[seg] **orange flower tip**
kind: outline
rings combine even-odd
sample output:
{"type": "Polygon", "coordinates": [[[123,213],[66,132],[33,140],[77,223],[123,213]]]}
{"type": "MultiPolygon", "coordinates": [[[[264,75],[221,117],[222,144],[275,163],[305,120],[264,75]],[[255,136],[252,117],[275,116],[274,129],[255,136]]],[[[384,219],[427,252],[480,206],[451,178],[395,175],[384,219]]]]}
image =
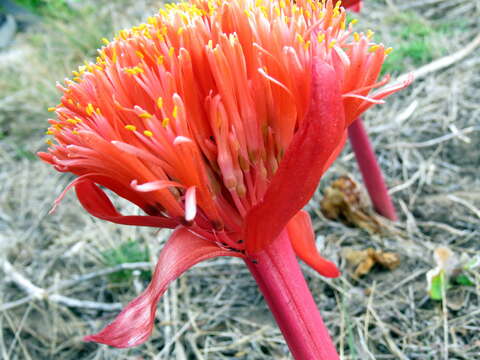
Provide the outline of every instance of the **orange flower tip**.
{"type": "Polygon", "coordinates": [[[162,97],[159,97],[156,102],[157,105],[159,109],[162,109],[163,105],[163,101],[162,97]]]}
{"type": "Polygon", "coordinates": [[[143,119],[148,119],[153,117],[153,115],[149,114],[151,113],[145,112],[140,114],[139,113],[139,117],[143,119]]]}
{"type": "Polygon", "coordinates": [[[125,125],[124,128],[129,131],[132,131],[133,132],[137,130],[136,126],[132,125],[125,125]]]}
{"type": "Polygon", "coordinates": [[[146,130],[142,133],[146,136],[149,137],[153,137],[153,133],[151,131],[147,130],[146,130]]]}
{"type": "Polygon", "coordinates": [[[377,51],[380,47],[381,46],[377,44],[372,46],[371,46],[368,51],[371,53],[373,53],[377,51]]]}
{"type": "Polygon", "coordinates": [[[54,112],[58,109],[55,107],[50,107],[46,110],[48,110],[48,112],[54,112]]]}
{"type": "Polygon", "coordinates": [[[176,145],[187,143],[192,143],[192,140],[187,137],[183,136],[178,136],[174,139],[173,144],[176,145]]]}
{"type": "Polygon", "coordinates": [[[391,47],[387,48],[385,51],[385,55],[389,55],[391,52],[392,54],[393,48],[391,47]]]}

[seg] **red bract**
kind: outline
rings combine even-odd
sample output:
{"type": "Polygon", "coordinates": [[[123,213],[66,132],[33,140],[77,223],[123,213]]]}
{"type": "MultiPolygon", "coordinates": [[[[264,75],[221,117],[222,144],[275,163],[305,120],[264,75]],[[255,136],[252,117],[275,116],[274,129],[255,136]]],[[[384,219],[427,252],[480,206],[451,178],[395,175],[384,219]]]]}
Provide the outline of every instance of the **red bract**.
{"type": "Polygon", "coordinates": [[[48,133],[54,136],[47,153],[39,153],[40,157],[60,171],[73,173],[78,177],[72,184],[84,209],[99,218],[121,224],[176,228],[160,255],[152,282],[143,294],[129,304],[114,321],[101,332],[85,339],[120,347],[130,347],[144,342],[152,331],[156,304],[170,282],[199,261],[218,256],[236,256],[249,261],[263,256],[277,238],[290,239],[297,255],[323,275],[334,277],[339,273],[335,266],[317,254],[310,219],[301,209],[311,197],[322,175],[343,148],[348,125],[369,107],[407,84],[398,84],[371,94],[373,90],[389,80],[376,81],[387,52],[381,44],[374,44],[368,35],[354,33],[340,4],[299,1],[260,1],[256,0],[218,1],[195,0],[187,3],[171,4],[145,24],[120,32],[114,41],[102,48],[97,62],[82,66],[73,79],[58,87],[63,93],[61,103],[54,108],[57,118],[51,119],[48,133]],[[103,189],[107,189],[137,205],[145,212],[145,216],[124,216],[114,207],[103,189]]]}

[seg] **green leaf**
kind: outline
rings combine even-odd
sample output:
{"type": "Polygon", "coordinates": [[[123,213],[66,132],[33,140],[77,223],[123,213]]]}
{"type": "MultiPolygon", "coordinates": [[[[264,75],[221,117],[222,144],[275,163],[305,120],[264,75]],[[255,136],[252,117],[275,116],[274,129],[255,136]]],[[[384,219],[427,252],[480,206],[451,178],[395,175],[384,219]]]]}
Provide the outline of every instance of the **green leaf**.
{"type": "Polygon", "coordinates": [[[460,285],[469,286],[473,286],[476,284],[465,274],[460,274],[455,278],[455,282],[460,285]]]}
{"type": "Polygon", "coordinates": [[[443,299],[443,295],[446,288],[446,281],[445,272],[444,270],[440,270],[440,272],[436,275],[432,277],[430,289],[429,294],[431,299],[436,300],[441,300],[443,299]]]}

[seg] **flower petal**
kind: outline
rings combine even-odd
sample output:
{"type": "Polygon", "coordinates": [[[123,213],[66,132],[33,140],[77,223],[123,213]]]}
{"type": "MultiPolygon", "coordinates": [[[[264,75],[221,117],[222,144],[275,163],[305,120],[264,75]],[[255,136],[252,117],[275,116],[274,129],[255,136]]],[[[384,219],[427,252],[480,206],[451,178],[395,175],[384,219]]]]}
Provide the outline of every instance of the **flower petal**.
{"type": "Polygon", "coordinates": [[[254,253],[259,251],[271,241],[277,237],[288,222],[311,198],[315,190],[329,160],[339,147],[345,134],[345,119],[340,90],[334,69],[329,65],[316,58],[312,64],[312,84],[310,105],[308,111],[299,128],[287,149],[283,159],[266,192],[263,200],[248,213],[245,224],[246,249],[248,253],[254,253]]]}
{"type": "Polygon", "coordinates": [[[94,335],[86,336],[83,340],[101,343],[120,348],[133,347],[146,341],[151,334],[154,323],[157,304],[170,283],[191,267],[201,261],[220,256],[233,256],[242,257],[238,253],[222,249],[214,243],[203,239],[193,234],[185,228],[181,227],[174,231],[161,252],[150,284],[142,294],[127,305],[112,323],[107,326],[100,332],[94,335]]]}
{"type": "Polygon", "coordinates": [[[75,188],[78,199],[84,208],[92,215],[101,219],[120,224],[168,228],[174,228],[178,225],[178,221],[161,216],[139,216],[135,215],[125,216],[118,212],[106,194],[91,180],[85,180],[75,184],[75,188]]]}
{"type": "Polygon", "coordinates": [[[302,210],[297,213],[289,222],[287,226],[288,234],[294,250],[298,257],[320,274],[326,277],[334,278],[339,276],[340,273],[336,265],[332,262],[325,259],[318,253],[315,242],[315,237],[310,216],[307,212],[302,210]]]}
{"type": "Polygon", "coordinates": [[[328,169],[333,163],[335,161],[342,151],[345,145],[346,141],[348,137],[348,130],[345,130],[339,143],[335,150],[333,151],[328,160],[325,164],[322,172],[326,172],[328,169]]]}

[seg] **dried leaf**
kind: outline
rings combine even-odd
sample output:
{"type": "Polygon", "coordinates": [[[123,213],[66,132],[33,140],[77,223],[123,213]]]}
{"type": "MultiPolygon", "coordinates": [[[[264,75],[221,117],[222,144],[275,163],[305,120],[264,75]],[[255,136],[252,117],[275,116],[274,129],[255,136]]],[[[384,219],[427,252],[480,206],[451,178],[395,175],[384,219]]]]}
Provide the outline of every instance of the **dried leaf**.
{"type": "Polygon", "coordinates": [[[370,233],[377,233],[381,232],[381,224],[371,206],[363,188],[356,182],[348,176],[342,176],[332,182],[331,185],[324,190],[324,196],[320,204],[322,212],[326,218],[343,222],[347,225],[360,227],[370,233]]]}
{"type": "Polygon", "coordinates": [[[392,270],[399,266],[400,262],[400,258],[398,254],[391,252],[385,252],[380,250],[376,250],[372,248],[365,249],[367,250],[344,249],[343,254],[342,254],[345,259],[351,266],[355,267],[354,275],[358,277],[368,274],[374,266],[376,263],[389,270],[392,270]]]}

